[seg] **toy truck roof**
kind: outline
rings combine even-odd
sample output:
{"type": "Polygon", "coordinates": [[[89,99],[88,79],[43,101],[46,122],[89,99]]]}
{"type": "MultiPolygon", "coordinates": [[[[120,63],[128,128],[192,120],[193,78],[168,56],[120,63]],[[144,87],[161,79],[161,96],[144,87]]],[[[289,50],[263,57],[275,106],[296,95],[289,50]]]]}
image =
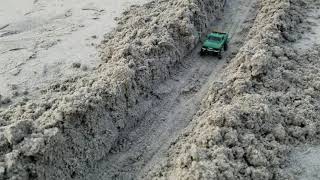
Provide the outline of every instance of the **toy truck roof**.
{"type": "Polygon", "coordinates": [[[226,35],[220,34],[212,33],[208,35],[208,38],[213,37],[222,38],[226,35]]]}
{"type": "Polygon", "coordinates": [[[227,36],[228,34],[227,33],[217,32],[213,32],[211,33],[207,36],[221,37],[227,36]]]}

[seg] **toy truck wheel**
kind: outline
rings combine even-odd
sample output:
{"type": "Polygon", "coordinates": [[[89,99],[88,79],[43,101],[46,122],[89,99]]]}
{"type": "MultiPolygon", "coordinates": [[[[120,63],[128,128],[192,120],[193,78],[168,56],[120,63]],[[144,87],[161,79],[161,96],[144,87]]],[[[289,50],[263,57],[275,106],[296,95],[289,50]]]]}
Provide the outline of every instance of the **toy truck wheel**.
{"type": "Polygon", "coordinates": [[[205,53],[201,48],[200,55],[200,56],[204,56],[205,54],[205,53]]]}
{"type": "Polygon", "coordinates": [[[227,42],[224,46],[224,50],[227,51],[228,50],[228,46],[227,42]]]}
{"type": "Polygon", "coordinates": [[[218,54],[218,58],[221,59],[222,59],[224,50],[222,48],[218,54]]]}
{"type": "Polygon", "coordinates": [[[224,0],[223,3],[223,7],[225,7],[227,3],[227,0],[224,0]]]}

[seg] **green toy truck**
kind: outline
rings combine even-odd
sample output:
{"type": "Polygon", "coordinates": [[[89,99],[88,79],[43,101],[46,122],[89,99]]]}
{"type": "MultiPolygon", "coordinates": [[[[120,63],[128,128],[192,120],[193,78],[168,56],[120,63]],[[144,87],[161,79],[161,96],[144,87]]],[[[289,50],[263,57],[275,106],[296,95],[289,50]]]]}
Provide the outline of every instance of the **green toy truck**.
{"type": "Polygon", "coordinates": [[[222,55],[224,51],[228,50],[228,44],[229,40],[228,33],[215,32],[211,32],[207,37],[201,49],[200,54],[202,56],[208,54],[217,54],[220,60],[222,57],[222,55]]]}

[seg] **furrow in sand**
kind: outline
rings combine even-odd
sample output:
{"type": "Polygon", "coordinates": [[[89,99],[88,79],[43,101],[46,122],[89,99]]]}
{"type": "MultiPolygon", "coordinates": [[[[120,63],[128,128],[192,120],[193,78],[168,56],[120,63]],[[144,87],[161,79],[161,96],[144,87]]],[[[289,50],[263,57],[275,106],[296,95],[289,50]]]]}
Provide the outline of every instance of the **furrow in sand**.
{"type": "MultiPolygon", "coordinates": [[[[216,57],[212,56],[201,58],[198,53],[201,47],[201,44],[190,54],[182,64],[178,65],[171,75],[171,77],[160,85],[155,87],[153,93],[156,97],[149,109],[134,128],[128,132],[122,133],[119,144],[115,144],[115,151],[104,158],[96,165],[93,171],[85,179],[135,179],[144,175],[152,167],[160,161],[163,161],[166,156],[166,151],[184,127],[188,125],[192,118],[199,109],[200,102],[210,87],[213,83],[222,80],[221,76],[223,68],[232,54],[231,52],[238,50],[241,46],[237,45],[233,39],[230,43],[230,51],[226,53],[225,57],[221,61],[216,57]]],[[[244,41],[248,32],[240,32],[239,25],[244,25],[244,21],[255,16],[254,1],[234,1],[227,4],[219,20],[213,21],[211,29],[224,29],[230,26],[230,34],[239,41],[244,41]]],[[[244,26],[250,26],[249,22],[244,26]]]]}

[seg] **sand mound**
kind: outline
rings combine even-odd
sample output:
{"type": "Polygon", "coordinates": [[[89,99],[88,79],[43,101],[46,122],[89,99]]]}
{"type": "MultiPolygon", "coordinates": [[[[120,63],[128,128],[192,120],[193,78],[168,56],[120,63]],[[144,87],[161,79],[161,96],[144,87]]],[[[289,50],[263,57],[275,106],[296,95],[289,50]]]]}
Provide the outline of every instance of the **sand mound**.
{"type": "Polygon", "coordinates": [[[145,111],[146,106],[139,104],[140,100],[151,94],[151,87],[155,84],[160,82],[166,78],[175,64],[180,62],[187,53],[194,48],[200,37],[207,29],[208,25],[215,17],[223,7],[223,2],[219,0],[211,0],[191,1],[177,0],[172,1],[166,0],[162,1],[153,1],[143,6],[132,6],[118,21],[118,26],[114,31],[107,35],[101,46],[101,58],[107,62],[101,65],[90,77],[77,77],[52,86],[46,90],[42,90],[42,94],[38,101],[23,102],[0,113],[0,177],[6,179],[61,179],[80,178],[90,166],[107,154],[113,146],[119,146],[118,135],[134,126],[138,119],[145,111]]]}

